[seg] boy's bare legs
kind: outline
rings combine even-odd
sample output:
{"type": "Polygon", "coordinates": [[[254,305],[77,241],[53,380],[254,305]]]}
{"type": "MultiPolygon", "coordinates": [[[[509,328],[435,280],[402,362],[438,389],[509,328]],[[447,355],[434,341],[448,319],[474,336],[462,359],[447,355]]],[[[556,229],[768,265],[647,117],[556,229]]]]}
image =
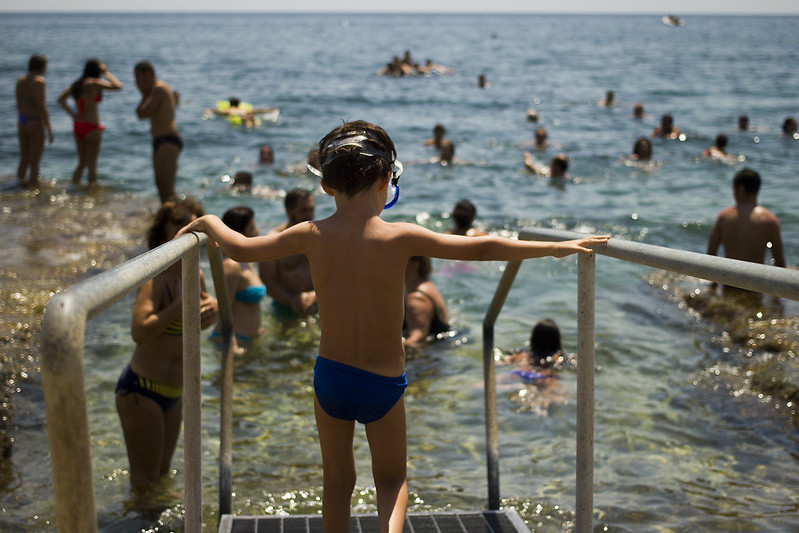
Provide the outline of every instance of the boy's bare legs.
{"type": "Polygon", "coordinates": [[[161,143],[153,153],[153,162],[155,181],[159,193],[159,197],[162,203],[177,198],[175,187],[178,164],[178,159],[181,150],[179,146],[172,142],[165,141],[161,143]]]}
{"type": "Polygon", "coordinates": [[[354,421],[344,420],[334,418],[325,413],[314,395],[314,409],[323,463],[323,525],[325,533],[348,533],[350,524],[350,510],[352,494],[355,485],[356,475],[353,447],[354,421]]]}
{"type": "Polygon", "coordinates": [[[404,398],[403,396],[384,417],[377,421],[365,425],[366,433],[371,451],[373,475],[376,488],[378,513],[381,533],[400,533],[404,526],[408,499],[407,486],[407,469],[406,421],[404,398]]]}

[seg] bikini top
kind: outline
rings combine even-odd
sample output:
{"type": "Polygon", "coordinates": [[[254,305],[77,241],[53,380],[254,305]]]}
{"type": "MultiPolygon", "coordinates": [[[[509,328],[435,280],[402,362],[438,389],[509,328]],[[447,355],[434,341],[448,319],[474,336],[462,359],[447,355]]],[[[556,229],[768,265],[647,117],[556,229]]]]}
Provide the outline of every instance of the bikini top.
{"type": "Polygon", "coordinates": [[[93,99],[91,98],[78,98],[76,101],[78,109],[79,114],[82,114],[84,109],[84,101],[87,100],[93,100],[98,103],[102,100],[102,92],[98,92],[98,93],[93,99]]]}
{"type": "Polygon", "coordinates": [[[173,336],[182,336],[182,315],[178,315],[166,326],[162,333],[173,336]]]}
{"type": "MultiPolygon", "coordinates": [[[[162,332],[164,334],[172,336],[182,336],[182,314],[178,314],[178,315],[174,317],[170,323],[166,326],[162,332]]],[[[165,287],[167,294],[167,296],[170,302],[174,301],[171,291],[167,283],[165,287]]]]}
{"type": "Polygon", "coordinates": [[[262,284],[263,285],[250,286],[235,293],[234,299],[239,302],[252,304],[260,302],[266,295],[266,286],[262,284]]]}
{"type": "MultiPolygon", "coordinates": [[[[428,335],[437,335],[451,330],[451,326],[439,317],[438,307],[432,297],[424,291],[418,289],[411,292],[417,292],[428,298],[432,304],[434,313],[430,325],[430,329],[428,335]]],[[[403,324],[403,329],[407,329],[404,323],[403,324]]]]}

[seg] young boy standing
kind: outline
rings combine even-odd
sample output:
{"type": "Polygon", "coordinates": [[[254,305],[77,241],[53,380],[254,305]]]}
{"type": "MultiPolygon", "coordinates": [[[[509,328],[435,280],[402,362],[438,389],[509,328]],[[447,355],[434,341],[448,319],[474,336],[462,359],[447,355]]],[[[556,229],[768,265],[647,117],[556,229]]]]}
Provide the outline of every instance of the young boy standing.
{"type": "Polygon", "coordinates": [[[400,168],[392,140],[381,127],[357,120],[334,129],[319,142],[323,190],[335,198],[336,212],[325,220],[302,222],[278,233],[249,238],[229,229],[214,215],[200,217],[179,232],[203,231],[234,260],[244,262],[269,260],[300,253],[308,258],[317,298],[321,335],[314,380],[316,418],[323,463],[323,520],[326,533],[349,532],[350,502],[356,478],[353,450],[354,421],[364,423],[371,454],[381,531],[401,532],[407,505],[406,461],[406,426],[403,394],[406,386],[405,359],[402,338],[404,274],[409,257],[426,256],[457,260],[512,260],[548,256],[562,257],[576,252],[591,253],[590,246],[607,243],[607,235],[563,242],[518,241],[493,236],[467,237],[436,233],[411,223],[388,223],[379,218],[391,191],[396,201],[400,168]]]}

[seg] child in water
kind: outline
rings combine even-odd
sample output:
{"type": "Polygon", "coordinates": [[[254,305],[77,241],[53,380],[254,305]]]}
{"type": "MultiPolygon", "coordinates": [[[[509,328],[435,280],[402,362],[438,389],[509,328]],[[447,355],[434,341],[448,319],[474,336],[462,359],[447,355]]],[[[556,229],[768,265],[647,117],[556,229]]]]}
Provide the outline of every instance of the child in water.
{"type": "Polygon", "coordinates": [[[553,404],[566,402],[568,395],[559,379],[558,370],[576,363],[574,356],[563,351],[561,347],[561,338],[559,329],[554,320],[547,318],[537,322],[531,332],[529,351],[523,350],[513,352],[505,358],[505,363],[514,363],[522,365],[510,373],[510,377],[516,384],[518,379],[526,386],[514,394],[512,399],[521,405],[523,409],[534,412],[540,416],[546,416],[548,408],[553,404]]]}
{"type": "Polygon", "coordinates": [[[407,507],[405,389],[405,355],[401,334],[403,318],[404,272],[410,256],[426,256],[458,260],[509,260],[592,252],[590,247],[607,243],[607,235],[562,242],[519,241],[493,236],[467,237],[437,233],[411,223],[389,223],[380,219],[381,212],[395,203],[399,195],[398,179],[402,170],[392,140],[382,128],[365,121],[353,121],[335,128],[320,141],[321,186],[336,202],[336,212],[324,220],[301,222],[281,232],[249,238],[227,227],[213,214],[199,218],[180,231],[203,231],[233,259],[240,262],[272,260],[300,253],[308,258],[317,295],[321,330],[319,352],[314,371],[314,406],[323,464],[323,522],[326,533],[349,532],[351,497],[356,478],[353,450],[354,421],[363,422],[370,447],[381,531],[402,531],[407,507]]]}

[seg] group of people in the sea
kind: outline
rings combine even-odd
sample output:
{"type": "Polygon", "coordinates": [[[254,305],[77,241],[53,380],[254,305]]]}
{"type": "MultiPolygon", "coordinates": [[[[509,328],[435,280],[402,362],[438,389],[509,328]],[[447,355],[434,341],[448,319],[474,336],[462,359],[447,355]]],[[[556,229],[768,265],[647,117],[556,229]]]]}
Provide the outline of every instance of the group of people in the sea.
{"type": "MultiPolygon", "coordinates": [[[[143,98],[134,111],[140,120],[149,120],[152,139],[152,158],[155,182],[161,203],[177,198],[175,187],[179,157],[184,145],[174,117],[179,95],[156,76],[154,66],[148,61],[141,61],[134,66],[135,81],[143,98]]],[[[73,119],[73,130],[79,161],[72,177],[74,183],[79,185],[86,170],[90,186],[97,180],[97,162],[104,128],[100,121],[98,106],[102,99],[104,91],[119,91],[124,87],[99,59],[88,59],[81,76],[59,95],[58,103],[73,119]],[[74,109],[70,104],[71,99],[74,103],[74,109]]],[[[45,144],[45,132],[50,143],[54,140],[45,94],[45,75],[47,68],[47,58],[39,53],[29,58],[27,73],[16,79],[15,95],[18,117],[18,133],[20,148],[20,161],[16,175],[23,184],[35,185],[39,182],[41,161],[45,144]]]]}
{"type": "Polygon", "coordinates": [[[393,76],[397,77],[419,75],[423,76],[436,75],[443,75],[453,73],[454,69],[445,65],[437,63],[428,58],[423,64],[418,62],[413,59],[410,51],[406,50],[402,57],[398,56],[394,56],[391,61],[378,71],[378,75],[393,76]]]}
{"type": "MultiPolygon", "coordinates": [[[[379,215],[397,201],[402,170],[392,139],[380,126],[361,121],[347,122],[328,133],[318,144],[318,172],[323,190],[335,199],[336,213],[323,220],[316,220],[313,192],[295,188],[285,195],[286,221],[260,236],[251,207],[233,207],[220,218],[207,214],[194,198],[180,199],[174,187],[182,141],[175,120],[176,94],[156,74],[152,64],[143,60],[133,68],[142,99],[135,111],[140,120],[150,120],[155,182],[161,204],[146,238],[151,249],[190,231],[205,232],[224,252],[225,281],[232,300],[236,348],[244,349],[261,334],[262,301],[269,294],[275,315],[291,321],[318,313],[321,337],[314,378],[314,406],[322,453],[324,494],[323,515],[326,531],[337,531],[349,528],[350,500],[356,478],[351,456],[354,423],[365,423],[371,449],[381,530],[401,530],[407,504],[404,391],[406,349],[416,348],[451,328],[446,301],[432,281],[431,256],[453,260],[506,260],[588,253],[609,241],[607,235],[562,242],[517,241],[491,235],[475,227],[477,208],[465,199],[452,209],[453,229],[438,233],[414,224],[384,222],[379,215]]],[[[182,284],[179,264],[159,274],[138,289],[130,325],[135,351],[116,384],[116,402],[130,460],[130,482],[136,487],[151,487],[168,472],[180,430],[182,399],[182,284]]],[[[746,167],[735,174],[733,181],[735,205],[720,212],[709,238],[707,253],[715,255],[722,246],[727,257],[762,263],[769,249],[775,265],[785,267],[778,219],[756,202],[761,176],[746,167]]],[[[100,60],[89,60],[80,78],[61,93],[57,102],[73,119],[79,161],[72,178],[77,184],[86,170],[90,184],[97,180],[97,160],[103,128],[97,111],[104,91],[122,90],[122,85],[100,60]]],[[[45,96],[46,57],[31,56],[27,73],[17,80],[16,93],[20,147],[19,180],[36,182],[46,135],[53,140],[45,96]]],[[[557,326],[549,320],[534,327],[529,351],[507,359],[521,366],[516,375],[527,384],[552,384],[555,370],[565,365],[557,326]]],[[[449,72],[449,68],[429,63],[425,72],[406,55],[391,62],[381,74],[397,76],[449,72]]],[[[526,151],[523,164],[532,172],[556,179],[567,177],[568,157],[558,153],[545,170],[526,151]]],[[[200,300],[201,327],[219,332],[217,299],[206,292],[204,280],[200,300]]],[[[444,125],[437,125],[427,143],[438,150],[441,164],[454,163],[454,144],[447,140],[444,125]]],[[[665,115],[652,137],[679,138],[679,132],[665,115]]],[[[651,157],[651,142],[634,150],[641,161],[651,157]]],[[[231,98],[228,110],[212,114],[245,116],[231,98]]],[[[536,148],[547,147],[546,129],[537,128],[536,148]]],[[[723,139],[718,139],[708,154],[725,153],[723,139]]],[[[601,105],[615,105],[610,91],[601,105]]],[[[633,115],[644,117],[642,105],[633,115]]],[[[246,175],[238,184],[246,189],[246,175]]]]}

